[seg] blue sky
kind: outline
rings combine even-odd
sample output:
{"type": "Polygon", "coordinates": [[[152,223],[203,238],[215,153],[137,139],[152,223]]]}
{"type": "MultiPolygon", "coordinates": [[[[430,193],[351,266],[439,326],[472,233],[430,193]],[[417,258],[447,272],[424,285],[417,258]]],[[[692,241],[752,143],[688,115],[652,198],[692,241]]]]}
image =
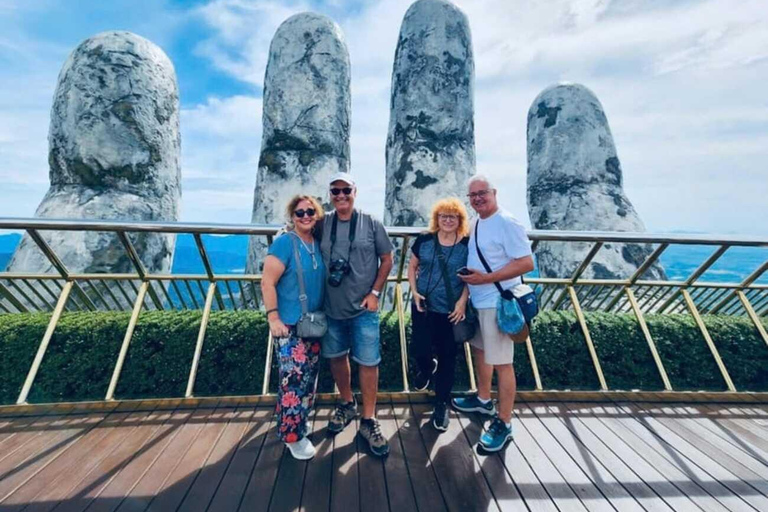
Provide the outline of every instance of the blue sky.
{"type": "MultiPolygon", "coordinates": [[[[768,94],[768,9],[764,0],[721,1],[599,0],[455,0],[470,18],[476,62],[476,130],[478,169],[504,184],[500,192],[501,202],[528,225],[525,203],[525,118],[530,103],[543,88],[560,81],[580,82],[593,90],[604,105],[624,170],[625,190],[651,232],[690,231],[768,235],[768,94]]],[[[384,199],[384,156],[392,65],[399,26],[411,0],[323,1],[223,0],[206,1],[136,0],[85,1],[41,0],[0,0],[0,216],[32,216],[48,186],[47,135],[51,102],[58,72],[67,55],[85,38],[108,29],[130,30],[157,43],[175,64],[181,95],[183,201],[181,221],[249,222],[261,136],[261,93],[269,43],[278,25],[291,14],[309,9],[323,13],[339,22],[349,46],[352,69],[352,172],[358,176],[368,211],[382,216],[384,199]]]]}

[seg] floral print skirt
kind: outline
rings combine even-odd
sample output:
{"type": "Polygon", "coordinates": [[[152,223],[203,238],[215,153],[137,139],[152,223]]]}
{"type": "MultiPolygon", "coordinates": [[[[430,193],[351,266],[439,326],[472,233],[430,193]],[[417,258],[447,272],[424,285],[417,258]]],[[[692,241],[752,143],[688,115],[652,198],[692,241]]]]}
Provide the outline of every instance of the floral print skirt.
{"type": "Polygon", "coordinates": [[[307,419],[314,402],[317,384],[318,364],[320,352],[320,339],[300,339],[292,331],[288,337],[276,339],[279,358],[279,386],[276,409],[278,417],[278,437],[286,443],[294,443],[307,435],[307,419]]]}

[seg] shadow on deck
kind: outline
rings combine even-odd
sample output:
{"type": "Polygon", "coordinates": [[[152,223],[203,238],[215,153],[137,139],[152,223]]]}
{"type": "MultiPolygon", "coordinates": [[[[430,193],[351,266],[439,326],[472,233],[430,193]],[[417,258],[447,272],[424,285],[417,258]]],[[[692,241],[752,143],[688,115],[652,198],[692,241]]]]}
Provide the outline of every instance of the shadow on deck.
{"type": "Polygon", "coordinates": [[[37,411],[27,415],[0,417],[0,510],[113,511],[272,510],[408,511],[533,510],[588,511],[599,510],[768,510],[768,406],[759,404],[519,402],[515,412],[515,442],[498,455],[478,455],[473,448],[483,428],[482,418],[453,414],[449,431],[439,435],[429,425],[430,406],[425,403],[381,403],[377,413],[391,445],[391,455],[383,461],[370,456],[356,437],[355,423],[333,439],[325,430],[332,408],[321,404],[313,418],[312,438],[319,452],[309,463],[293,460],[276,437],[272,407],[231,404],[168,407],[150,403],[126,402],[111,411],[37,411]]]}

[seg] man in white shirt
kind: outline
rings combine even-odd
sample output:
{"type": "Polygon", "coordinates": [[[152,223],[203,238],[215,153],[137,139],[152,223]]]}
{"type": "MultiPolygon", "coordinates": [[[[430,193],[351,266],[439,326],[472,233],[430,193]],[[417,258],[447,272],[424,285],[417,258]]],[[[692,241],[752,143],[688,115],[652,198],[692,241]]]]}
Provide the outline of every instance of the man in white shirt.
{"type": "Polygon", "coordinates": [[[496,196],[497,192],[487,177],[475,174],[468,182],[468,194],[471,205],[479,217],[471,227],[467,266],[470,273],[460,278],[469,285],[471,301],[478,312],[479,328],[474,338],[470,341],[478,380],[478,396],[453,399],[453,407],[462,412],[479,412],[495,418],[480,440],[481,447],[487,451],[500,451],[512,437],[511,420],[516,391],[516,379],[513,366],[514,348],[513,341],[525,341],[528,335],[528,326],[513,337],[500,331],[496,319],[496,309],[500,294],[494,282],[498,282],[505,291],[520,283],[522,275],[533,270],[534,266],[529,240],[523,226],[508,212],[498,206],[496,196]],[[491,399],[491,382],[495,369],[498,383],[498,415],[491,399]],[[478,253],[478,246],[491,271],[487,273],[478,253]]]}

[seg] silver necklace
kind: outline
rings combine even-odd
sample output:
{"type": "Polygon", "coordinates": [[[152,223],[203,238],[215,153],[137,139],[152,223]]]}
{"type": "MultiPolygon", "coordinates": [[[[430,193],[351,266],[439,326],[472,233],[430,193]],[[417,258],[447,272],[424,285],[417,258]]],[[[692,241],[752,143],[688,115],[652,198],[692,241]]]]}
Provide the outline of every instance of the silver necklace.
{"type": "Polygon", "coordinates": [[[308,253],[311,258],[313,269],[317,270],[318,266],[317,261],[315,256],[316,250],[315,239],[312,240],[312,249],[308,246],[304,240],[296,233],[292,233],[297,237],[308,253]]]}

